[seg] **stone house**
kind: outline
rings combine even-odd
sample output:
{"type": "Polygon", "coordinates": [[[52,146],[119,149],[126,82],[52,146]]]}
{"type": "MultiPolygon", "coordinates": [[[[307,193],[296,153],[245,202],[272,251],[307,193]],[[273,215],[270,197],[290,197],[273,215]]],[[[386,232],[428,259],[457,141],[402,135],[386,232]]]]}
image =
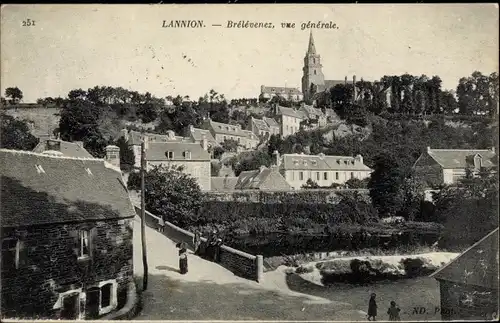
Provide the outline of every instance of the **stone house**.
{"type": "Polygon", "coordinates": [[[127,304],[129,292],[135,290],[133,286],[133,236],[132,223],[135,214],[119,169],[119,157],[115,147],[108,147],[106,159],[82,158],[62,156],[53,152],[37,153],[0,149],[1,201],[0,205],[2,217],[1,226],[1,305],[3,318],[50,319],[96,319],[120,310],[127,304]]]}
{"type": "Polygon", "coordinates": [[[315,155],[295,154],[284,154],[281,158],[276,150],[275,153],[275,162],[279,167],[280,172],[287,182],[295,189],[300,189],[310,179],[322,187],[328,187],[334,184],[344,184],[350,179],[356,178],[362,180],[370,177],[372,170],[364,164],[362,155],[358,155],[354,157],[346,156],[329,156],[322,154],[315,155]]]}
{"type": "Polygon", "coordinates": [[[435,272],[430,276],[439,281],[441,302],[440,306],[441,320],[488,320],[497,319],[499,304],[498,298],[499,292],[498,270],[499,256],[498,244],[499,238],[499,229],[497,228],[452,261],[435,272]]]}
{"type": "Polygon", "coordinates": [[[292,108],[283,107],[278,105],[276,105],[274,109],[275,118],[280,126],[280,134],[282,138],[292,135],[296,133],[300,130],[300,123],[307,119],[303,112],[296,110],[292,108]]]}
{"type": "Polygon", "coordinates": [[[275,134],[279,134],[279,126],[274,119],[265,117],[261,119],[257,119],[253,117],[251,117],[249,128],[257,137],[262,138],[268,140],[271,135],[275,134]]]}
{"type": "Polygon", "coordinates": [[[317,127],[324,127],[327,123],[327,114],[323,113],[321,109],[311,106],[304,104],[302,104],[299,110],[300,111],[305,115],[307,119],[317,127]]]}
{"type": "Polygon", "coordinates": [[[197,143],[183,142],[146,142],[145,147],[146,157],[145,155],[147,171],[154,166],[164,165],[165,166],[183,166],[182,171],[195,179],[202,190],[209,191],[211,186],[211,157],[208,151],[208,144],[205,138],[201,145],[197,143]]]}
{"type": "Polygon", "coordinates": [[[237,180],[235,187],[236,190],[255,189],[261,190],[282,191],[287,191],[292,190],[292,188],[283,177],[276,166],[271,166],[269,169],[265,166],[261,166],[259,170],[245,171],[241,172],[237,180]]]}
{"type": "Polygon", "coordinates": [[[202,144],[204,138],[205,139],[207,140],[208,149],[213,159],[214,157],[214,150],[216,147],[220,147],[220,145],[215,139],[212,135],[210,131],[204,129],[196,128],[192,125],[189,125],[188,130],[187,137],[191,138],[192,142],[202,144]]]}
{"type": "Polygon", "coordinates": [[[487,150],[459,149],[432,149],[428,146],[426,151],[422,153],[413,166],[416,173],[429,187],[437,186],[442,184],[449,185],[457,183],[460,179],[464,178],[469,170],[473,173],[477,173],[482,169],[489,169],[497,164],[495,149],[487,150]]]}
{"type": "Polygon", "coordinates": [[[262,100],[267,100],[271,99],[276,96],[278,96],[286,100],[294,102],[298,102],[303,100],[303,95],[298,88],[284,87],[276,87],[261,85],[261,92],[259,98],[262,100]]]}
{"type": "Polygon", "coordinates": [[[33,152],[38,153],[42,153],[45,151],[56,151],[62,153],[62,155],[71,157],[94,158],[87,150],[83,148],[83,142],[79,141],[71,142],[50,138],[40,138],[40,140],[36,147],[33,150],[33,152]]]}
{"type": "Polygon", "coordinates": [[[205,129],[210,131],[210,132],[215,139],[215,141],[221,144],[226,140],[232,139],[236,141],[239,145],[241,151],[255,149],[258,145],[260,141],[257,135],[256,135],[251,131],[242,129],[241,125],[234,125],[221,123],[212,121],[211,119],[207,119],[204,124],[205,129]]]}

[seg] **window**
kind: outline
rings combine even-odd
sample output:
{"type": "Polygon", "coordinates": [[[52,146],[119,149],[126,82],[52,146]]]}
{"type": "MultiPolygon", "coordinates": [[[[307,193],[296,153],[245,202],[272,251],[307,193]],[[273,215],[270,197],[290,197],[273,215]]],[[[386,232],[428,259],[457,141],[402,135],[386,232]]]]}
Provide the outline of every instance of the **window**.
{"type": "Polygon", "coordinates": [[[326,172],[324,172],[324,180],[328,180],[328,173],[326,172]]]}
{"type": "Polygon", "coordinates": [[[337,172],[335,172],[336,180],[339,180],[339,173],[337,172]]]}
{"type": "Polygon", "coordinates": [[[240,138],[238,136],[237,141],[239,144],[240,142],[240,138]]]}
{"type": "Polygon", "coordinates": [[[352,171],[350,174],[350,178],[353,179],[354,179],[354,174],[352,171]]]}
{"type": "Polygon", "coordinates": [[[99,315],[107,314],[116,308],[118,304],[117,297],[117,283],[115,279],[100,282],[98,287],[100,291],[99,296],[99,315]]]}
{"type": "Polygon", "coordinates": [[[301,170],[299,173],[299,180],[302,181],[303,181],[304,178],[303,173],[301,170]]]}
{"type": "Polygon", "coordinates": [[[315,69],[314,71],[314,75],[316,75],[317,74],[315,69]]]}
{"type": "Polygon", "coordinates": [[[167,151],[165,154],[165,156],[169,159],[173,159],[174,157],[174,152],[170,151],[167,151]]]}
{"type": "Polygon", "coordinates": [[[185,159],[191,159],[191,152],[189,151],[185,151],[183,154],[185,159]]]}
{"type": "Polygon", "coordinates": [[[313,60],[314,65],[316,62],[314,57],[313,60]]]}
{"type": "Polygon", "coordinates": [[[291,179],[292,181],[295,180],[295,175],[294,177],[295,172],[293,171],[291,171],[291,179]]]}
{"type": "Polygon", "coordinates": [[[17,269],[19,266],[19,240],[12,238],[7,238],[2,241],[2,246],[1,261],[2,271],[12,269],[17,269]]]}
{"type": "Polygon", "coordinates": [[[226,140],[226,136],[223,136],[223,139],[226,140]]]}
{"type": "Polygon", "coordinates": [[[78,258],[84,258],[88,257],[90,253],[89,249],[89,230],[80,230],[79,233],[79,245],[78,258]]]}

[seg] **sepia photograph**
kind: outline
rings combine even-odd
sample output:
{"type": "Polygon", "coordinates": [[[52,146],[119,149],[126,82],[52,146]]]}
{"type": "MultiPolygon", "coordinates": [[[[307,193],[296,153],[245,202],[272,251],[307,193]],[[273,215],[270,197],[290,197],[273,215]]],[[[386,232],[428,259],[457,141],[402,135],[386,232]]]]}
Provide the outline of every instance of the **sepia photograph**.
{"type": "Polygon", "coordinates": [[[0,49],[0,243],[0,319],[4,322],[43,320],[140,321],[498,321],[499,304],[499,187],[498,176],[499,56],[499,4],[159,4],[5,4],[1,6],[0,49]]]}

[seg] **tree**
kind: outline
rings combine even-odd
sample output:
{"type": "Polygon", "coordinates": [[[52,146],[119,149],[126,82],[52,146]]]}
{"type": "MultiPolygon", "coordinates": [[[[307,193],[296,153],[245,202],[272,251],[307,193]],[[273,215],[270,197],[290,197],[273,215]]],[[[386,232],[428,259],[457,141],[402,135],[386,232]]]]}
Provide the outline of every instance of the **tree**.
{"type": "Polygon", "coordinates": [[[368,185],[369,179],[370,178],[368,178],[361,180],[357,178],[352,178],[348,180],[347,180],[345,184],[347,188],[352,189],[366,189],[368,185]]]}
{"type": "Polygon", "coordinates": [[[403,201],[400,191],[405,175],[400,163],[394,155],[391,155],[388,151],[375,157],[375,163],[374,170],[371,175],[369,183],[370,195],[373,205],[378,211],[380,216],[395,216],[397,212],[401,209],[403,201]]]}
{"type": "Polygon", "coordinates": [[[11,116],[4,113],[0,113],[1,124],[0,147],[7,149],[32,151],[38,143],[38,139],[30,133],[30,129],[26,121],[17,119],[11,116]]]}
{"type": "Polygon", "coordinates": [[[237,177],[242,171],[246,171],[259,169],[263,165],[269,167],[272,162],[272,158],[265,152],[258,150],[254,151],[244,152],[235,157],[231,158],[230,163],[237,177]]]}
{"type": "MultiPolygon", "coordinates": [[[[145,173],[145,199],[146,209],[152,213],[163,217],[168,221],[174,224],[185,228],[189,225],[196,224],[198,217],[198,211],[201,206],[202,200],[202,196],[201,191],[195,179],[177,169],[160,166],[156,166],[145,173]]],[[[130,176],[128,185],[130,189],[138,189],[136,176],[130,176]]]]}
{"type": "Polygon", "coordinates": [[[17,87],[10,87],[5,89],[5,97],[8,98],[9,98],[9,103],[13,104],[17,104],[22,100],[23,96],[23,94],[21,90],[17,87]]]}
{"type": "Polygon", "coordinates": [[[116,144],[120,149],[120,168],[124,171],[130,171],[134,168],[135,162],[135,155],[132,149],[128,144],[128,143],[124,137],[120,137],[117,141],[116,144]]]}
{"type": "Polygon", "coordinates": [[[463,179],[457,186],[448,186],[435,195],[436,213],[440,215],[440,219],[444,223],[445,229],[443,233],[442,246],[449,247],[460,245],[471,245],[480,239],[498,226],[498,194],[499,190],[498,181],[498,173],[494,171],[492,172],[482,172],[477,176],[463,179]]]}
{"type": "Polygon", "coordinates": [[[231,152],[236,152],[238,148],[239,144],[236,140],[232,139],[225,139],[221,144],[222,148],[226,151],[231,152]]]}

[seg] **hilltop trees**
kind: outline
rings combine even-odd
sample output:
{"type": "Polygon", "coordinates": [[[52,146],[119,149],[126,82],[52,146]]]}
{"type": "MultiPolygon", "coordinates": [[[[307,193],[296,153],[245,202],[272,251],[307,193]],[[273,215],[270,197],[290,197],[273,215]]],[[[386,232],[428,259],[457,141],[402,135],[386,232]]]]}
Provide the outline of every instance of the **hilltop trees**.
{"type": "Polygon", "coordinates": [[[457,87],[458,107],[461,114],[483,114],[492,116],[496,114],[499,94],[499,79],[497,73],[493,73],[488,76],[476,71],[469,77],[461,78],[457,87]]]}
{"type": "Polygon", "coordinates": [[[17,87],[7,87],[5,91],[5,96],[10,104],[18,104],[23,98],[23,92],[17,87]]]}

